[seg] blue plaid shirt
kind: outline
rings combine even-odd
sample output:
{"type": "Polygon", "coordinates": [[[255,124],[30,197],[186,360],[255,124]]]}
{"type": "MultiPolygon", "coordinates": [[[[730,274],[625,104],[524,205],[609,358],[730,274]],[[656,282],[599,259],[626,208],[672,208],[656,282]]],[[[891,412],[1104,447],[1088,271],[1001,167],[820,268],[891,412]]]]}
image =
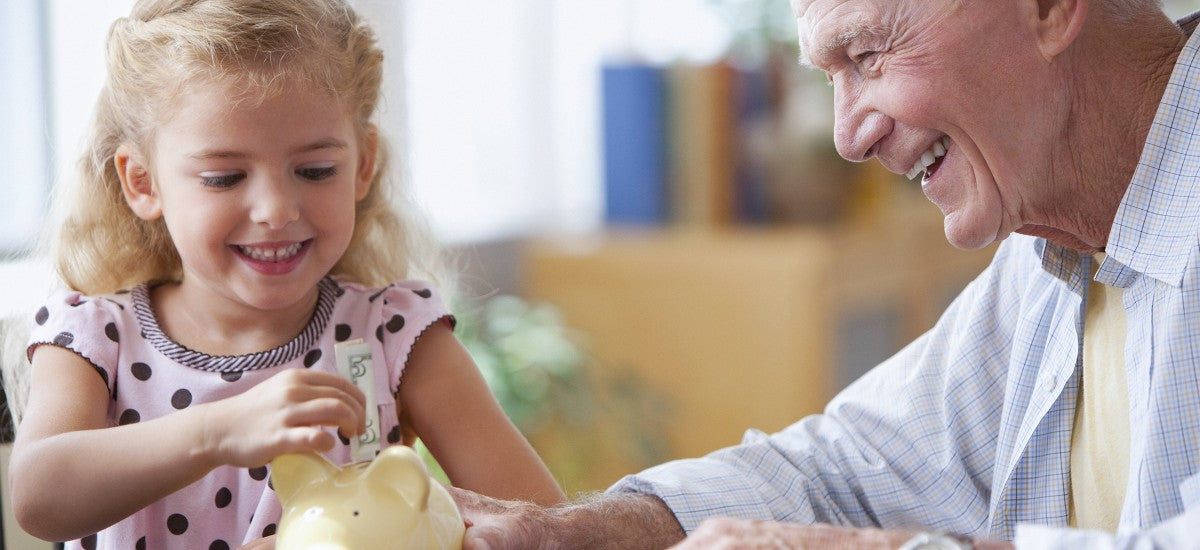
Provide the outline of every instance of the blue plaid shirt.
{"type": "MultiPolygon", "coordinates": [[[[1085,295],[1093,258],[1039,239],[1015,234],[1001,244],[991,265],[967,287],[929,332],[841,392],[824,411],[771,435],[749,430],[741,444],[700,458],[671,462],[623,479],[610,490],[650,493],[663,499],[689,533],[705,518],[716,516],[952,532],[980,538],[1014,540],[1019,548],[1200,548],[1200,70],[1200,38],[1192,36],[1178,58],[1130,186],[1118,210],[1097,281],[1123,288],[1127,323],[1125,361],[1129,395],[1130,435],[1128,482],[1118,535],[1068,529],[1071,433],[1079,388],[1085,295]]],[[[1200,13],[1180,22],[1190,31],[1200,13]]]]}

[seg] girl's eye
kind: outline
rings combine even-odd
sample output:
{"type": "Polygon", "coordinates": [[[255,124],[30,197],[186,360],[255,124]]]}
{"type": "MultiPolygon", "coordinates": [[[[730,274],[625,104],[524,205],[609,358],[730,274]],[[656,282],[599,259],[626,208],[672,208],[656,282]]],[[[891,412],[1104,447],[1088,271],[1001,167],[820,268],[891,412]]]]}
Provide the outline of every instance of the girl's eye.
{"type": "Polygon", "coordinates": [[[245,178],[245,174],[240,172],[206,172],[200,174],[201,182],[203,186],[221,189],[230,188],[245,178]]]}
{"type": "Polygon", "coordinates": [[[315,167],[310,167],[300,168],[296,170],[296,174],[303,178],[314,181],[318,181],[326,179],[336,175],[337,171],[336,166],[319,166],[315,167]]]}

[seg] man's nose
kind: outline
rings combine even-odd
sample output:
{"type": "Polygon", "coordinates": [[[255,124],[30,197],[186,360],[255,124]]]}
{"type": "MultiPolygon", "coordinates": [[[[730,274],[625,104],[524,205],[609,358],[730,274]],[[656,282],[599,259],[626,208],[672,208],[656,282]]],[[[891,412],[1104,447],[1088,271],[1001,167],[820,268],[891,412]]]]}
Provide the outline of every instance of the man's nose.
{"type": "Polygon", "coordinates": [[[834,135],[836,148],[840,156],[850,161],[859,162],[868,160],[877,153],[881,142],[892,130],[892,119],[871,108],[857,88],[852,86],[844,86],[839,84],[835,89],[835,114],[834,135]]]}
{"type": "Polygon", "coordinates": [[[299,193],[295,183],[285,175],[271,174],[261,176],[259,180],[255,182],[255,192],[250,195],[252,202],[250,206],[251,219],[254,223],[264,225],[272,229],[280,229],[299,218],[300,206],[299,193]]]}

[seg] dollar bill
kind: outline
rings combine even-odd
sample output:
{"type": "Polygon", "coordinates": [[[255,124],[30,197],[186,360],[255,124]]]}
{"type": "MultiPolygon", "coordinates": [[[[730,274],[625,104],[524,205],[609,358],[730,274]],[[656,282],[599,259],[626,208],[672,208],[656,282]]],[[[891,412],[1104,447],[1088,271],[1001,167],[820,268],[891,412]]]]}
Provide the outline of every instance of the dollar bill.
{"type": "Polygon", "coordinates": [[[370,345],[361,339],[355,339],[335,344],[335,355],[339,375],[345,378],[363,392],[366,397],[366,431],[358,437],[350,438],[351,458],[355,462],[372,460],[381,449],[379,415],[375,390],[375,379],[370,345]]]}

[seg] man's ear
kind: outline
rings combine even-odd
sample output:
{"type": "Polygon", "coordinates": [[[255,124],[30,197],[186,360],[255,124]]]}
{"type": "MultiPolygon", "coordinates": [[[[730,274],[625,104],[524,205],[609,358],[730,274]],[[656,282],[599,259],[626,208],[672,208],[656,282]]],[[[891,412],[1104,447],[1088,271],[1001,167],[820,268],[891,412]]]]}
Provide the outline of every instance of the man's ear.
{"type": "Polygon", "coordinates": [[[140,218],[150,220],[156,219],[162,215],[160,199],[154,187],[152,178],[144,160],[132,147],[126,144],[121,144],[115,153],[113,162],[120,181],[124,197],[133,212],[140,218]]]}
{"type": "Polygon", "coordinates": [[[1044,57],[1048,59],[1053,58],[1068,48],[1078,36],[1082,29],[1087,16],[1088,0],[1037,0],[1038,8],[1038,19],[1036,23],[1036,27],[1040,50],[1044,57]]]}
{"type": "Polygon", "coordinates": [[[368,193],[376,172],[378,149],[380,140],[377,128],[373,125],[368,125],[363,137],[359,154],[355,185],[355,195],[356,201],[362,200],[368,193]]]}

